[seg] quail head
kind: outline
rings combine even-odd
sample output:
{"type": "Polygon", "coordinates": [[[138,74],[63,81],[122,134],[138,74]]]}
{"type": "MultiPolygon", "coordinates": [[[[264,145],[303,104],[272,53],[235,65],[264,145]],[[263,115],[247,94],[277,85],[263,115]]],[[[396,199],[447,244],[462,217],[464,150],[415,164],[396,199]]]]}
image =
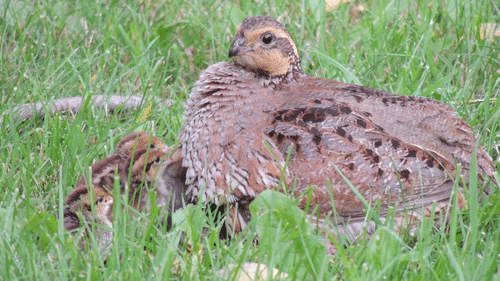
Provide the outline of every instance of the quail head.
{"type": "MultiPolygon", "coordinates": [[[[307,76],[301,68],[298,50],[288,31],[275,19],[264,16],[246,18],[238,28],[228,53],[233,61],[216,63],[203,71],[187,101],[186,120],[180,132],[180,148],[182,152],[182,167],[186,169],[187,196],[193,199],[209,200],[229,206],[227,223],[233,232],[240,232],[250,218],[249,203],[265,189],[279,189],[280,179],[285,183],[289,193],[296,182],[295,197],[301,196],[309,187],[313,187],[312,193],[302,199],[300,206],[304,208],[308,199],[311,203],[310,211],[316,208],[315,219],[337,225],[338,233],[354,239],[368,226],[368,235],[374,231],[366,222],[366,208],[341,175],[345,176],[357,189],[363,198],[374,206],[378,201],[381,219],[385,217],[389,208],[395,207],[397,211],[397,223],[403,225],[405,220],[416,221],[431,215],[433,202],[437,203],[436,213],[445,210],[450,198],[458,164],[462,166],[458,174],[467,182],[475,140],[472,134],[471,127],[450,107],[434,99],[416,96],[400,96],[371,88],[307,76]],[[335,212],[330,195],[334,196],[335,212]],[[290,162],[285,168],[287,156],[290,162]]],[[[480,182],[484,181],[496,171],[490,156],[479,146],[477,150],[477,168],[480,182]]]]}
{"type": "Polygon", "coordinates": [[[74,189],[67,197],[65,201],[65,208],[63,214],[64,226],[69,232],[75,229],[86,225],[81,221],[84,220],[89,227],[87,230],[87,234],[90,229],[95,233],[98,246],[101,251],[109,245],[113,235],[111,230],[113,226],[112,217],[113,201],[113,197],[107,192],[105,188],[98,186],[87,188],[87,186],[81,186],[74,189]]]}
{"type": "Polygon", "coordinates": [[[125,161],[119,167],[127,176],[125,183],[122,187],[122,193],[128,190],[129,201],[133,202],[133,206],[140,211],[147,205],[149,210],[148,191],[151,188],[155,190],[158,196],[157,203],[159,206],[166,204],[169,194],[166,184],[162,179],[162,175],[165,165],[166,154],[164,152],[154,149],[142,148],[144,149],[137,150],[132,157],[125,161]]]}

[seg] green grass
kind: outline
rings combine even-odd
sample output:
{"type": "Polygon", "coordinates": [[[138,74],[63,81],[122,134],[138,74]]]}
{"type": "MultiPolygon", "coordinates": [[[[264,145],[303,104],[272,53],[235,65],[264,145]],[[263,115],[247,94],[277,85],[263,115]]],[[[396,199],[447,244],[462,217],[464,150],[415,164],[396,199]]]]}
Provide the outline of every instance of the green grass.
{"type": "MultiPolygon", "coordinates": [[[[323,11],[323,1],[241,1],[237,4],[224,1],[58,1],[46,0],[38,1],[0,0],[0,71],[1,95],[0,112],[5,115],[0,127],[0,280],[93,279],[148,279],[217,280],[216,271],[231,263],[260,262],[288,273],[291,279],[432,280],[498,280],[500,257],[500,191],[492,185],[492,195],[480,203],[471,195],[468,210],[451,212],[450,227],[434,230],[430,223],[423,221],[415,236],[395,234],[390,227],[380,226],[372,240],[340,250],[338,255],[330,257],[315,252],[321,244],[298,212],[291,218],[278,207],[275,217],[251,221],[246,238],[241,236],[229,241],[219,241],[217,232],[221,225],[207,218],[200,205],[192,206],[176,215],[174,229],[167,233],[159,223],[153,231],[122,212],[116,212],[115,244],[107,262],[96,252],[81,253],[75,246],[78,241],[65,233],[62,223],[56,219],[64,198],[71,190],[86,166],[110,153],[120,138],[131,132],[144,129],[174,146],[183,120],[183,103],[202,69],[218,61],[226,60],[233,33],[241,20],[250,15],[265,14],[279,18],[289,30],[301,53],[303,68],[310,75],[364,85],[403,95],[420,95],[432,97],[452,106],[472,127],[482,146],[496,161],[499,157],[500,134],[499,130],[500,102],[490,102],[490,98],[498,98],[500,86],[500,38],[480,39],[480,25],[486,23],[499,23],[500,7],[493,1],[453,1],[419,0],[403,5],[397,1],[362,1],[355,4],[344,4],[329,12],[323,11]],[[8,113],[15,105],[74,96],[129,94],[143,95],[147,100],[155,98],[173,99],[172,107],[154,108],[147,121],[135,122],[144,110],[106,112],[89,107],[75,115],[50,115],[21,122],[8,113]],[[353,17],[352,8],[361,3],[366,10],[353,17]],[[283,216],[292,226],[275,222],[283,216]],[[260,248],[252,240],[259,234],[260,248]],[[187,241],[192,243],[190,252],[186,251],[187,241]],[[483,102],[467,103],[475,98],[483,102]],[[207,232],[201,235],[203,226],[207,226],[207,232]]],[[[294,202],[275,199],[291,210],[294,202]]],[[[259,206],[271,199],[263,197],[259,206]]]]}

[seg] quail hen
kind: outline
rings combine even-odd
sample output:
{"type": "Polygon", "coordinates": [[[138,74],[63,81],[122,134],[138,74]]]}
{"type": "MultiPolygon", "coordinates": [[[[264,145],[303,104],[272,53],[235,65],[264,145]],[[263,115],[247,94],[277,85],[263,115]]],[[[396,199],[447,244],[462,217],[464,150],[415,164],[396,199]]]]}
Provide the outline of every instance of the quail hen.
{"type": "MultiPolygon", "coordinates": [[[[379,200],[381,218],[386,217],[389,207],[397,207],[396,223],[408,219],[415,221],[431,215],[433,202],[437,203],[436,212],[444,210],[448,205],[458,164],[462,165],[459,174],[468,182],[471,157],[476,141],[468,124],[457,116],[452,108],[434,99],[416,96],[401,96],[361,86],[307,76],[301,68],[297,48],[287,30],[275,19],[265,16],[256,16],[245,19],[239,26],[229,51],[233,61],[216,63],[203,71],[189,97],[186,110],[186,120],[180,132],[180,146],[188,197],[205,201],[213,199],[216,204],[227,204],[229,208],[227,223],[233,234],[242,230],[250,218],[249,203],[265,189],[279,189],[280,180],[286,181],[288,190],[298,197],[311,186],[312,194],[303,198],[299,204],[303,208],[311,200],[310,210],[317,208],[316,218],[321,221],[328,219],[338,226],[338,233],[354,239],[366,229],[368,233],[373,232],[374,224],[366,221],[366,208],[339,173],[336,168],[354,185],[365,200],[375,206],[379,200]],[[290,162],[284,169],[287,156],[290,162]]],[[[477,168],[481,183],[495,172],[491,157],[479,146],[477,152],[477,168]]]]}

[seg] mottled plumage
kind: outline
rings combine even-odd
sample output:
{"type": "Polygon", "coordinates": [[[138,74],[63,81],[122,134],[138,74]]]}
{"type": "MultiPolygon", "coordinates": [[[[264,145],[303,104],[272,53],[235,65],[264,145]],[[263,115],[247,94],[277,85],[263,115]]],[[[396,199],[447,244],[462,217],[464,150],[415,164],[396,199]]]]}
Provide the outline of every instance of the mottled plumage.
{"type": "MultiPolygon", "coordinates": [[[[82,219],[86,221],[90,228],[86,230],[88,231],[92,230],[97,238],[97,243],[100,250],[108,249],[113,236],[111,228],[113,227],[112,219],[113,199],[112,195],[107,192],[105,188],[98,186],[94,186],[89,189],[87,186],[81,186],[74,189],[67,197],[65,201],[65,208],[63,214],[64,226],[69,232],[85,225],[81,220],[82,219]],[[91,189],[93,192],[93,198],[90,193],[91,189]],[[94,208],[94,214],[92,211],[94,208]]],[[[82,240],[82,247],[85,245],[84,240],[82,240]]]]}
{"type": "MultiPolygon", "coordinates": [[[[234,61],[213,64],[203,72],[191,93],[187,104],[186,119],[180,134],[180,144],[186,176],[187,194],[195,200],[199,197],[204,201],[214,199],[216,204],[229,204],[229,226],[235,232],[239,232],[250,218],[248,204],[264,189],[277,189],[281,178],[290,190],[296,180],[295,196],[300,196],[308,187],[313,186],[310,210],[319,207],[316,219],[323,221],[326,217],[339,226],[339,231],[354,239],[368,226],[368,233],[374,229],[365,223],[366,211],[362,203],[337,172],[334,165],[351,181],[365,199],[373,204],[380,199],[380,213],[383,218],[391,205],[398,207],[397,222],[402,224],[405,219],[412,221],[430,215],[432,203],[437,202],[437,212],[448,206],[456,173],[457,163],[461,165],[460,175],[468,180],[470,160],[475,142],[470,126],[456,115],[454,110],[441,102],[425,97],[401,96],[361,86],[307,76],[301,69],[297,48],[285,28],[271,17],[258,16],[245,19],[239,26],[229,52],[234,61]],[[291,144],[293,146],[288,167],[282,171],[291,144]],[[330,192],[333,196],[338,217],[334,218],[330,192]],[[262,143],[267,142],[274,156],[262,143]]],[[[477,152],[477,166],[481,181],[495,172],[491,157],[479,146],[477,152]]],[[[301,207],[305,206],[307,198],[302,198],[301,207]]]]}
{"type": "Polygon", "coordinates": [[[120,155],[124,160],[132,155],[134,151],[146,148],[154,149],[160,151],[164,153],[168,153],[169,149],[161,140],[154,136],[152,136],[148,133],[144,132],[133,132],[122,139],[118,142],[114,155],[120,155]]]}
{"type": "MultiPolygon", "coordinates": [[[[148,148],[150,149],[159,151],[165,154],[169,151],[168,147],[156,137],[152,136],[148,133],[142,132],[134,132],[121,139],[118,143],[114,154],[99,161],[90,166],[91,171],[92,183],[98,185],[110,188],[113,188],[114,182],[114,174],[120,164],[122,164],[129,160],[134,154],[137,151],[148,148]]],[[[124,179],[127,177],[124,169],[118,169],[118,177],[124,179]]],[[[86,180],[83,176],[76,185],[81,186],[86,184],[86,180]]]]}
{"type": "Polygon", "coordinates": [[[122,196],[128,189],[128,197],[133,206],[141,212],[145,206],[148,212],[150,209],[150,204],[148,194],[149,190],[154,189],[157,194],[157,205],[161,206],[167,203],[169,194],[169,190],[166,185],[161,176],[165,167],[164,161],[166,157],[165,153],[157,150],[144,148],[136,151],[134,155],[122,163],[124,164],[119,165],[119,169],[123,170],[127,177],[120,181],[121,192],[122,196]]]}
{"type": "MultiPolygon", "coordinates": [[[[92,184],[87,184],[83,178],[78,183],[76,188],[66,197],[64,215],[64,225],[67,230],[72,230],[84,225],[79,218],[83,219],[88,223],[99,224],[106,227],[93,227],[91,231],[95,231],[99,249],[104,253],[108,253],[110,242],[112,238],[112,230],[113,225],[112,212],[115,177],[120,187],[119,194],[124,198],[128,198],[131,205],[140,212],[149,213],[151,206],[149,198],[149,190],[153,189],[157,195],[156,205],[161,206],[169,204],[173,205],[172,190],[162,178],[165,168],[172,161],[167,161],[165,152],[152,148],[148,141],[135,143],[136,136],[122,140],[117,147],[117,151],[131,153],[128,157],[124,153],[112,155],[92,165],[92,184]],[[95,201],[90,200],[89,190],[93,190],[95,201]],[[95,209],[95,213],[90,212],[92,204],[95,209]]],[[[157,143],[155,147],[162,148],[157,143]]],[[[82,246],[86,244],[83,239],[82,246]]]]}

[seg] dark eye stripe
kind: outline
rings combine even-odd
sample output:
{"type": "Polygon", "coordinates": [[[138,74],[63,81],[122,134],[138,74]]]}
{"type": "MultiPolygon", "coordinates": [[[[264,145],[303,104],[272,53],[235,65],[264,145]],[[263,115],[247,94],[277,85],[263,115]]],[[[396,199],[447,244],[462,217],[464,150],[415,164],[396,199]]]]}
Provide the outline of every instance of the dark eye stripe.
{"type": "Polygon", "coordinates": [[[155,161],[151,161],[147,163],[145,169],[145,171],[146,173],[149,172],[150,168],[151,170],[151,167],[155,161]]]}

